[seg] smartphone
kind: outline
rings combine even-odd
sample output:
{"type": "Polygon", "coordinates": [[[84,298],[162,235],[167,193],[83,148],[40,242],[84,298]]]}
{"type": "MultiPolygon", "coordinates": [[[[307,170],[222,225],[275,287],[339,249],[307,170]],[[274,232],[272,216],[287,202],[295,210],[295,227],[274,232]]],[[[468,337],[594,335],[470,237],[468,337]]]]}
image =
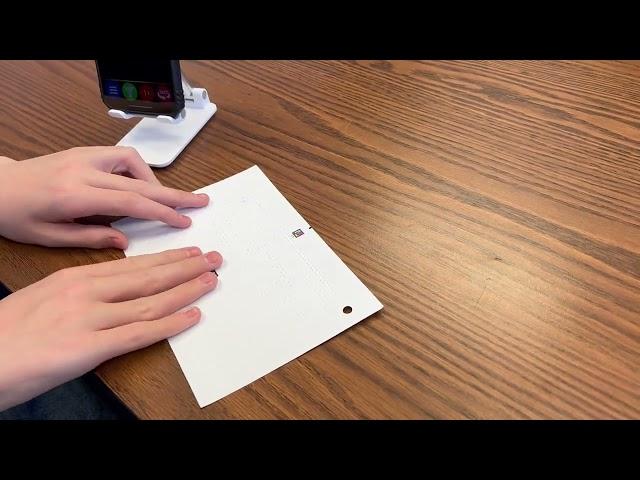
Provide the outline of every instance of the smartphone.
{"type": "Polygon", "coordinates": [[[111,109],[116,109],[132,114],[138,114],[154,116],[161,115],[166,115],[176,118],[185,107],[180,64],[178,60],[140,60],[132,61],[126,60],[118,61],[96,60],[96,65],[100,89],[103,102],[111,109]]]}

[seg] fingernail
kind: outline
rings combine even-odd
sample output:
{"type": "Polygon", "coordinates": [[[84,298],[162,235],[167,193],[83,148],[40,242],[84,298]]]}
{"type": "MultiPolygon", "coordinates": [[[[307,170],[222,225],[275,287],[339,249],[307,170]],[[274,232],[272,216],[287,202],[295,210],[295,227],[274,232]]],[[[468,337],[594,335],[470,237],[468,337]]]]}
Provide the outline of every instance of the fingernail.
{"type": "Polygon", "coordinates": [[[126,247],[126,241],[124,241],[121,237],[115,236],[114,237],[110,237],[110,242],[114,247],[122,249],[126,247]]]}
{"type": "Polygon", "coordinates": [[[199,313],[200,312],[198,307],[191,307],[185,311],[184,314],[189,317],[196,317],[199,313]]]}
{"type": "Polygon", "coordinates": [[[189,247],[187,250],[189,256],[192,257],[202,255],[201,249],[197,247],[189,247]]]}
{"type": "Polygon", "coordinates": [[[190,217],[184,215],[180,215],[181,219],[185,221],[187,225],[191,225],[191,221],[190,217]]]}
{"type": "Polygon", "coordinates": [[[208,284],[212,284],[216,281],[217,277],[211,272],[206,272],[200,276],[200,279],[203,283],[208,284]]]}
{"type": "Polygon", "coordinates": [[[205,255],[205,257],[210,266],[213,267],[217,266],[220,262],[221,257],[219,253],[217,252],[210,252],[205,255]]]}
{"type": "Polygon", "coordinates": [[[196,195],[201,198],[209,200],[207,199],[209,199],[208,195],[203,193],[200,193],[196,195]]]}

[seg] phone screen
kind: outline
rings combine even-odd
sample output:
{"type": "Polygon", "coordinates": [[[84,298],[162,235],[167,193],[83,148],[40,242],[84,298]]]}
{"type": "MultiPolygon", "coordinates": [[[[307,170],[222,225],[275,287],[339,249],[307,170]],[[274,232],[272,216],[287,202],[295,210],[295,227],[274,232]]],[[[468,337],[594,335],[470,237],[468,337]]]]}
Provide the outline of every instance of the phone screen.
{"type": "Polygon", "coordinates": [[[114,99],[123,99],[132,102],[140,101],[146,102],[169,103],[175,101],[174,96],[173,73],[170,62],[166,61],[98,61],[98,68],[102,85],[102,95],[114,99]]]}
{"type": "Polygon", "coordinates": [[[120,108],[126,111],[157,113],[172,112],[183,108],[182,88],[180,83],[179,64],[174,61],[151,61],[147,60],[125,61],[104,61],[100,60],[96,62],[103,99],[107,105],[113,108],[120,108]]]}

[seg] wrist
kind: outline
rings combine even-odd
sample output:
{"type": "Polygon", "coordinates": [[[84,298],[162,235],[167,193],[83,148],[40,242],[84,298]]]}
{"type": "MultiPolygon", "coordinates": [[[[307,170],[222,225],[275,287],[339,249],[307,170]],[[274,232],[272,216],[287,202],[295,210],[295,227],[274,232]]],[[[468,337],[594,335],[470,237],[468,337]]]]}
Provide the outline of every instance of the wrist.
{"type": "Polygon", "coordinates": [[[43,386],[42,374],[35,367],[30,360],[22,361],[18,352],[7,344],[0,343],[3,351],[0,354],[0,412],[18,405],[30,400],[46,390],[43,386]]]}
{"type": "Polygon", "coordinates": [[[20,197],[19,192],[28,190],[23,186],[17,185],[17,169],[21,162],[14,161],[10,159],[5,163],[1,163],[4,157],[0,157],[0,237],[5,237],[14,240],[11,235],[12,231],[15,227],[14,223],[15,211],[12,215],[12,208],[24,208],[24,206],[17,204],[20,197]]]}
{"type": "Polygon", "coordinates": [[[11,367],[5,355],[0,355],[0,412],[20,404],[27,400],[16,376],[16,372],[11,367]]]}

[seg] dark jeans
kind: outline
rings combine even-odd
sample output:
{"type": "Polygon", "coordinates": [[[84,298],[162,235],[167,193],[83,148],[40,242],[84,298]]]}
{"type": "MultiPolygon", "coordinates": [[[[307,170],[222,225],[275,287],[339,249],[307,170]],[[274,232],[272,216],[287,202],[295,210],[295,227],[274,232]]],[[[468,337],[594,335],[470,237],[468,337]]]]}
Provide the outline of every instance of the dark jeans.
{"type": "MultiPolygon", "coordinates": [[[[62,385],[27,402],[4,411],[0,412],[0,420],[83,420],[132,419],[136,418],[125,408],[102,383],[95,375],[90,373],[80,378],[62,385]]],[[[0,300],[10,293],[4,286],[0,283],[0,300]]]]}

